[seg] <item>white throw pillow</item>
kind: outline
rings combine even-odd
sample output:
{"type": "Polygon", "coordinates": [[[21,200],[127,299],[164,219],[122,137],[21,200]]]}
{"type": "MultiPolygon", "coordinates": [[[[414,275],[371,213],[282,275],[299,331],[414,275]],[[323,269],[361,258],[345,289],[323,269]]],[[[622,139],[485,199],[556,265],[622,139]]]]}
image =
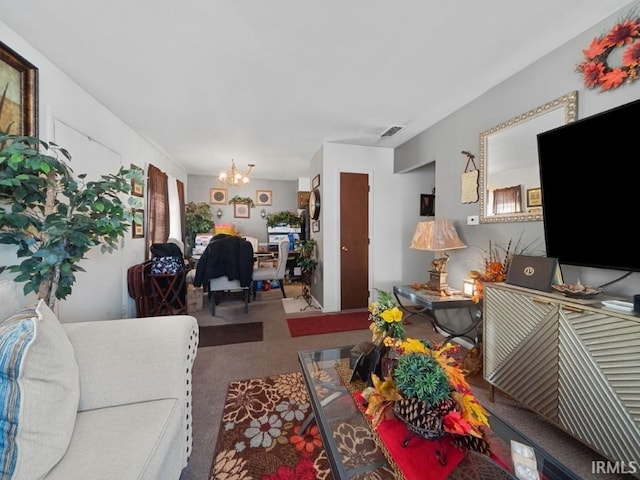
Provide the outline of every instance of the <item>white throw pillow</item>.
{"type": "Polygon", "coordinates": [[[19,312],[0,323],[0,423],[0,479],[39,479],[45,476],[64,455],[71,439],[75,422],[79,400],[79,372],[72,346],[62,326],[43,300],[19,312]]]}

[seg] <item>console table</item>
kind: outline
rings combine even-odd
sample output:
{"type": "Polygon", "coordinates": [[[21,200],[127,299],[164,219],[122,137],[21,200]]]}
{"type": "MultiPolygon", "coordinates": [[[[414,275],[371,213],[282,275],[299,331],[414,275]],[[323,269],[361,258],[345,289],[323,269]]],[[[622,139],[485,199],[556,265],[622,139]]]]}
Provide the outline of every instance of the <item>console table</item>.
{"type": "Polygon", "coordinates": [[[503,283],[484,283],[484,377],[488,382],[551,421],[562,429],[611,460],[622,462],[637,462],[640,457],[640,386],[640,315],[632,312],[622,312],[604,306],[600,301],[610,299],[603,295],[587,300],[572,299],[559,294],[538,291],[503,283]]]}
{"type": "Polygon", "coordinates": [[[480,306],[469,297],[457,294],[442,297],[439,293],[424,289],[416,289],[411,285],[393,286],[393,292],[400,307],[410,314],[406,318],[416,315],[421,315],[431,322],[433,329],[443,331],[447,336],[445,343],[456,337],[463,337],[471,340],[474,344],[478,343],[478,328],[482,320],[482,311],[480,306]],[[470,323],[458,330],[442,323],[437,316],[438,311],[448,309],[465,309],[469,312],[470,323]],[[416,305],[403,305],[401,297],[414,303],[416,305]]]}

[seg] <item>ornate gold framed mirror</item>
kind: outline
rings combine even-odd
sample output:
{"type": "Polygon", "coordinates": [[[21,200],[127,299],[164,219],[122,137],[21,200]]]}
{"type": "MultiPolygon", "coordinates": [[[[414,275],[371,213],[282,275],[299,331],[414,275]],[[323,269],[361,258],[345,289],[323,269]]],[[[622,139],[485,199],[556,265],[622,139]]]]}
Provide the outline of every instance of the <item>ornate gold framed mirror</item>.
{"type": "Polygon", "coordinates": [[[542,220],[542,208],[540,203],[530,201],[528,193],[540,188],[537,148],[537,134],[577,120],[577,91],[573,91],[499,124],[480,134],[480,177],[479,181],[480,223],[536,221],[542,220]]]}

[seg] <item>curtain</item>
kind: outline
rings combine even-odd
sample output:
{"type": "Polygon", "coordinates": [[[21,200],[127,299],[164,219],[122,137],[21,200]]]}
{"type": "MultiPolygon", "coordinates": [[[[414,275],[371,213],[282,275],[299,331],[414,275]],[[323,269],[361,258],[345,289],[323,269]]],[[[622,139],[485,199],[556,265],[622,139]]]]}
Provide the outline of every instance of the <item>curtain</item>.
{"type": "Polygon", "coordinates": [[[169,211],[168,188],[168,176],[158,168],[150,164],[148,168],[148,184],[147,191],[148,195],[147,204],[147,233],[145,259],[148,260],[151,256],[150,248],[153,243],[166,243],[169,233],[169,211]]]}
{"type": "Polygon", "coordinates": [[[180,180],[176,180],[179,201],[180,209],[180,215],[181,235],[181,239],[184,245],[186,239],[185,236],[185,205],[184,184],[180,180]]]}
{"type": "Polygon", "coordinates": [[[516,186],[508,187],[493,190],[493,214],[502,214],[521,213],[522,211],[521,184],[516,186]]]}

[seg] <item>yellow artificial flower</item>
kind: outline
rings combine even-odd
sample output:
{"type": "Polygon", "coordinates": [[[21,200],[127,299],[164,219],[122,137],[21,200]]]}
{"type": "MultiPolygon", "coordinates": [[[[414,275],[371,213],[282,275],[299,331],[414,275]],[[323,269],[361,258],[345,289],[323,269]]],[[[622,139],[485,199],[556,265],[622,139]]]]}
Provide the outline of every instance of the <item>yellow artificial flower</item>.
{"type": "Polygon", "coordinates": [[[384,321],[388,323],[399,322],[402,320],[403,314],[401,310],[397,307],[393,307],[392,309],[388,309],[381,313],[381,317],[384,321]]]}
{"type": "Polygon", "coordinates": [[[427,349],[423,343],[420,340],[412,338],[408,338],[402,342],[401,347],[404,353],[427,353],[427,349]]]}
{"type": "Polygon", "coordinates": [[[386,347],[395,347],[396,345],[396,340],[392,337],[389,336],[385,336],[383,343],[386,347]]]}

